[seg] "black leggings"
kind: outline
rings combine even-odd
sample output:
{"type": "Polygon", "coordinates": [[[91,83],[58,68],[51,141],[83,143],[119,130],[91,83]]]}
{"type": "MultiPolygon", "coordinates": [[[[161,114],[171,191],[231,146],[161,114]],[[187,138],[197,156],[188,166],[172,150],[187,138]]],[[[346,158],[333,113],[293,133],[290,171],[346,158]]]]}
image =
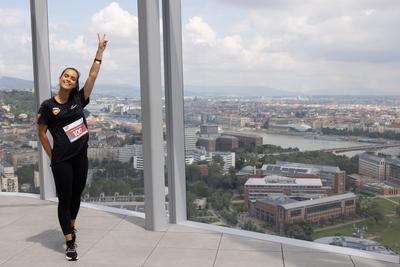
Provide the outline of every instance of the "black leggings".
{"type": "Polygon", "coordinates": [[[71,221],[76,219],[80,206],[81,198],[81,194],[83,191],[86,184],[88,168],[88,160],[86,151],[83,152],[72,158],[65,161],[55,163],[51,166],[55,182],[56,190],[59,202],[58,203],[58,218],[64,235],[72,234],[71,221]]]}

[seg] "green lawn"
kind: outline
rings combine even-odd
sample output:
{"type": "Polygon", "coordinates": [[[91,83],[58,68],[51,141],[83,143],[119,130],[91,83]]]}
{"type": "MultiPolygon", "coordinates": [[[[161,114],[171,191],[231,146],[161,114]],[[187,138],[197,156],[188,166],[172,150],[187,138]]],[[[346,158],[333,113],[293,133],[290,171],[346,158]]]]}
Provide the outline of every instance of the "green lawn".
{"type": "MultiPolygon", "coordinates": [[[[364,226],[368,226],[367,234],[367,238],[374,240],[385,246],[389,247],[396,252],[400,252],[400,216],[395,215],[395,204],[387,200],[379,198],[375,198],[370,201],[378,203],[385,216],[383,220],[377,223],[372,219],[368,219],[365,221],[360,223],[356,223],[357,227],[361,228],[364,226]]],[[[313,236],[314,239],[327,236],[341,235],[350,236],[352,235],[352,224],[344,226],[319,232],[316,232],[313,236]]]]}
{"type": "Polygon", "coordinates": [[[379,203],[378,204],[383,212],[385,214],[383,215],[387,215],[394,214],[395,213],[395,209],[397,205],[390,201],[382,198],[375,198],[374,197],[373,202],[379,203]]]}
{"type": "Polygon", "coordinates": [[[390,199],[399,203],[400,205],[400,197],[390,197],[390,199]]]}

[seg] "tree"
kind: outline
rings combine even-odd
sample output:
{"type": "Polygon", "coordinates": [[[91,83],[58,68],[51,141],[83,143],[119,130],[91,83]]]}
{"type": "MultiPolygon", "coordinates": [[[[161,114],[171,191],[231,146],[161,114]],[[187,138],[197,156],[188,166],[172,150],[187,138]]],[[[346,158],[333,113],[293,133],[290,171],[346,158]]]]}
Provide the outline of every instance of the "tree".
{"type": "Polygon", "coordinates": [[[308,222],[303,220],[304,221],[299,221],[292,223],[294,224],[289,224],[285,225],[284,230],[286,236],[293,238],[305,240],[312,240],[313,229],[311,223],[308,222]]]}
{"type": "Polygon", "coordinates": [[[34,188],[34,170],[38,168],[34,165],[32,164],[30,165],[25,165],[17,169],[15,173],[18,178],[18,182],[20,187],[23,184],[27,183],[31,185],[31,188],[34,188]]]}
{"type": "Polygon", "coordinates": [[[199,166],[196,164],[186,165],[186,175],[187,181],[196,181],[200,179],[201,178],[201,174],[199,166]]]}
{"type": "Polygon", "coordinates": [[[384,217],[384,215],[377,202],[372,202],[372,201],[368,203],[367,202],[367,207],[366,212],[365,210],[367,216],[374,219],[377,223],[383,219],[384,217]]]}
{"type": "Polygon", "coordinates": [[[230,204],[232,196],[233,195],[229,192],[225,192],[225,193],[221,190],[216,190],[211,196],[210,201],[213,208],[214,209],[218,211],[225,209],[229,209],[230,204]]]}
{"type": "Polygon", "coordinates": [[[220,155],[214,155],[213,158],[213,162],[219,164],[222,168],[225,164],[225,163],[223,159],[220,155]]]}
{"type": "Polygon", "coordinates": [[[286,236],[297,239],[307,240],[306,235],[303,228],[299,225],[295,224],[288,226],[288,227],[286,231],[286,236]]]}
{"type": "Polygon", "coordinates": [[[247,220],[244,224],[242,228],[244,230],[252,231],[257,232],[263,232],[263,230],[258,228],[256,224],[252,221],[251,220],[247,220]]]}
{"type": "Polygon", "coordinates": [[[382,220],[383,220],[384,216],[381,210],[377,209],[370,211],[370,215],[375,221],[377,223],[382,220]]]}
{"type": "Polygon", "coordinates": [[[237,213],[236,212],[232,212],[226,209],[225,209],[221,211],[220,214],[228,223],[234,226],[238,223],[237,217],[237,213]]]}
{"type": "Polygon", "coordinates": [[[396,213],[399,217],[400,215],[400,203],[396,208],[396,213]]]}
{"type": "Polygon", "coordinates": [[[191,192],[187,192],[187,198],[186,196],[187,206],[187,215],[189,219],[196,217],[197,212],[196,207],[196,205],[194,203],[196,196],[191,192]]]}
{"type": "Polygon", "coordinates": [[[192,185],[192,189],[191,191],[198,197],[208,197],[209,194],[208,187],[205,183],[204,181],[197,181],[192,185]]]}

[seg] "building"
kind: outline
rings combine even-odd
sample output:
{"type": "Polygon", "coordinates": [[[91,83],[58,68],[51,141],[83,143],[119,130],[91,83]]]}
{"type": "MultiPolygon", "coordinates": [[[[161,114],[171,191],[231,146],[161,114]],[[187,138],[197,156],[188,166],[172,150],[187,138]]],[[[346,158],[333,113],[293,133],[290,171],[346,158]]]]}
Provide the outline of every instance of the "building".
{"type": "Polygon", "coordinates": [[[287,196],[305,198],[314,198],[326,196],[328,193],[329,189],[323,186],[321,180],[314,178],[310,179],[304,178],[298,179],[275,175],[271,175],[263,178],[251,178],[247,180],[244,186],[244,193],[245,203],[247,203],[260,199],[267,197],[268,195],[275,194],[285,195],[287,196]]]}
{"type": "Polygon", "coordinates": [[[305,220],[311,222],[319,222],[320,220],[343,216],[347,216],[355,213],[356,209],[356,202],[357,196],[353,193],[347,193],[338,195],[303,201],[296,201],[287,196],[282,195],[278,196],[269,196],[252,202],[249,208],[250,215],[258,219],[271,224],[280,229],[282,229],[285,224],[290,224],[296,221],[305,220]]]}
{"type": "Polygon", "coordinates": [[[353,237],[345,236],[331,236],[329,237],[325,237],[314,240],[314,242],[325,244],[334,245],[338,246],[351,248],[378,253],[389,255],[399,255],[389,249],[386,248],[375,241],[362,238],[353,237]]]}
{"type": "Polygon", "coordinates": [[[132,144],[134,145],[127,145],[118,148],[118,160],[121,162],[128,162],[135,156],[143,156],[143,152],[142,145],[132,144]]]}
{"type": "Polygon", "coordinates": [[[18,182],[18,178],[14,173],[14,167],[3,161],[0,165],[0,192],[19,192],[18,182]]]}
{"type": "Polygon", "coordinates": [[[386,180],[390,182],[392,182],[396,184],[400,184],[400,160],[394,159],[387,159],[386,162],[386,180]]]}
{"type": "Polygon", "coordinates": [[[224,166],[222,166],[224,171],[228,171],[231,168],[235,168],[235,153],[233,152],[213,152],[211,153],[210,153],[212,158],[216,156],[220,156],[223,160],[224,162],[224,166]]]}
{"type": "Polygon", "coordinates": [[[14,151],[11,153],[7,155],[8,162],[10,162],[14,167],[18,167],[26,165],[31,165],[37,163],[38,159],[38,152],[32,149],[28,149],[30,150],[22,150],[14,151]]]}
{"type": "Polygon", "coordinates": [[[255,147],[262,146],[263,144],[263,138],[260,136],[250,134],[231,132],[225,132],[227,133],[223,133],[222,136],[233,136],[237,138],[238,138],[239,146],[240,147],[255,147]]]}
{"type": "Polygon", "coordinates": [[[368,176],[364,176],[357,174],[352,174],[348,176],[349,180],[353,187],[357,189],[362,192],[370,193],[378,195],[388,196],[400,194],[400,185],[396,183],[394,183],[390,181],[379,181],[373,178],[368,176]]]}
{"type": "Polygon", "coordinates": [[[186,126],[184,135],[185,141],[185,154],[189,153],[196,148],[197,138],[198,140],[197,134],[198,128],[187,128],[186,126]]]}
{"type": "MultiPolygon", "coordinates": [[[[143,159],[143,145],[130,145],[124,147],[128,148],[128,151],[126,155],[130,156],[133,162],[133,168],[137,170],[144,170],[143,159]]],[[[167,155],[167,144],[165,141],[163,146],[164,150],[164,157],[168,156],[167,155]]]]}
{"type": "Polygon", "coordinates": [[[205,147],[199,147],[192,151],[192,154],[188,155],[185,156],[185,160],[187,164],[191,164],[195,162],[202,161],[204,161],[211,162],[215,156],[220,156],[224,162],[224,165],[222,166],[224,171],[228,171],[231,168],[235,168],[235,153],[233,152],[208,152],[203,148],[205,147]]]}
{"type": "Polygon", "coordinates": [[[359,155],[359,174],[361,175],[368,176],[381,181],[385,180],[386,172],[386,159],[384,158],[373,155],[367,153],[363,153],[359,155]]]}
{"type": "Polygon", "coordinates": [[[262,166],[261,170],[264,175],[279,175],[294,178],[320,178],[324,186],[331,188],[332,192],[338,194],[346,192],[346,172],[339,169],[339,167],[335,166],[308,164],[296,163],[281,161],[277,161],[276,164],[266,164],[262,166]]]}
{"type": "Polygon", "coordinates": [[[221,136],[216,139],[216,150],[219,151],[231,151],[239,147],[239,141],[237,137],[231,136],[221,136]]]}
{"type": "Polygon", "coordinates": [[[245,166],[239,171],[235,173],[238,177],[243,179],[243,178],[247,179],[252,178],[261,178],[265,176],[257,176],[257,171],[256,166],[252,166],[249,165],[245,166]]]}
{"type": "Polygon", "coordinates": [[[200,134],[203,135],[218,135],[219,131],[218,129],[218,125],[209,125],[205,124],[200,126],[200,134]]]}
{"type": "Polygon", "coordinates": [[[198,164],[199,171],[202,177],[203,176],[208,176],[209,172],[209,168],[208,164],[200,164],[199,166],[198,164]]]}
{"type": "Polygon", "coordinates": [[[118,160],[118,148],[116,147],[101,147],[97,148],[89,147],[88,150],[88,158],[92,160],[102,161],[106,159],[111,161],[118,160]]]}
{"type": "Polygon", "coordinates": [[[139,170],[144,170],[143,160],[143,156],[133,156],[133,168],[139,170]]]}
{"type": "Polygon", "coordinates": [[[212,152],[216,151],[216,138],[214,137],[199,137],[198,141],[197,142],[197,146],[205,148],[207,152],[212,152]]]}
{"type": "Polygon", "coordinates": [[[212,157],[210,153],[208,153],[204,147],[197,147],[196,149],[192,151],[192,154],[187,156],[188,157],[186,158],[191,157],[193,162],[204,161],[210,162],[212,161],[212,157]]]}
{"type": "Polygon", "coordinates": [[[261,170],[262,174],[266,176],[271,175],[276,175],[288,177],[293,178],[315,178],[320,179],[320,177],[319,170],[315,168],[311,167],[307,167],[300,164],[298,165],[292,165],[285,163],[280,162],[280,164],[278,164],[279,160],[276,164],[264,164],[261,168],[261,170]]]}

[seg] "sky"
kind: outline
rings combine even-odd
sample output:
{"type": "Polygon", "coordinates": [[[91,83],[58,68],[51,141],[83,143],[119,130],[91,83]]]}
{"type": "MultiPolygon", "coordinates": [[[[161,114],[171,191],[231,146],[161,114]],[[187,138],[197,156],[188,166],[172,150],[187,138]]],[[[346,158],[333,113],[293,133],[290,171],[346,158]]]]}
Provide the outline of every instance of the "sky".
{"type": "MultiPolygon", "coordinates": [[[[255,86],[308,94],[327,92],[372,94],[398,94],[400,90],[400,36],[398,29],[400,22],[400,0],[305,0],[182,0],[182,32],[185,85],[208,86],[255,86]]],[[[82,1],[76,0],[62,1],[48,0],[51,68],[52,83],[57,83],[57,78],[64,67],[71,66],[77,67],[85,79],[97,48],[97,32],[106,33],[109,40],[98,82],[105,84],[130,84],[139,87],[138,23],[136,1],[131,0],[117,1],[95,0],[82,1]]],[[[0,76],[9,76],[32,80],[32,58],[29,0],[1,0],[0,5],[0,40],[1,44],[0,63],[0,76]]]]}

